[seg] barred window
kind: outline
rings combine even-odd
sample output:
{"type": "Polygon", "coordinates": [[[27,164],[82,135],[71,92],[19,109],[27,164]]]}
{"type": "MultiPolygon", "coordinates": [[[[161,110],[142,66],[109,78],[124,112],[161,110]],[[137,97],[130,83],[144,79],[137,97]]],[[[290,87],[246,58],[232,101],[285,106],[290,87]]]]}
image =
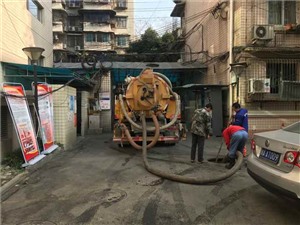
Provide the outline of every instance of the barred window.
{"type": "Polygon", "coordinates": [[[285,81],[296,81],[296,74],[297,64],[295,63],[267,63],[267,78],[270,78],[270,93],[279,93],[279,90],[280,82],[284,80],[285,81]]]}

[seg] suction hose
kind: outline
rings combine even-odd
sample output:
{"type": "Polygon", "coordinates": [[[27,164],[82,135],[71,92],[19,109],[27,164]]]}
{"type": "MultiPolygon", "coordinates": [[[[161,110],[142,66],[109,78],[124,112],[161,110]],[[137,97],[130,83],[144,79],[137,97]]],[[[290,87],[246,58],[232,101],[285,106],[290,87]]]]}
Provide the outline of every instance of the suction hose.
{"type": "MultiPolygon", "coordinates": [[[[153,137],[151,142],[146,146],[146,149],[150,149],[151,148],[156,144],[160,134],[159,124],[156,116],[154,115],[156,114],[152,114],[152,118],[155,126],[155,133],[154,137],[153,137]]],[[[122,126],[125,130],[125,134],[127,137],[130,144],[135,148],[139,150],[142,150],[142,146],[139,145],[134,142],[132,138],[128,129],[125,124],[121,124],[122,126]]]]}
{"type": "Polygon", "coordinates": [[[160,177],[171,180],[183,183],[194,184],[208,184],[217,182],[226,179],[231,176],[238,171],[243,161],[243,157],[242,153],[238,152],[237,153],[238,158],[237,161],[233,167],[229,170],[225,169],[227,171],[218,176],[210,177],[208,175],[202,174],[202,176],[198,177],[187,177],[180,175],[167,173],[167,172],[156,169],[151,167],[147,159],[147,140],[146,142],[147,135],[146,122],[144,113],[142,113],[141,116],[142,121],[143,143],[142,148],[143,160],[145,168],[151,173],[160,177]]]}
{"type": "MultiPolygon", "coordinates": [[[[173,125],[177,120],[177,118],[180,112],[180,100],[178,94],[170,90],[173,95],[175,96],[176,102],[176,109],[175,114],[171,121],[167,124],[160,127],[160,131],[161,130],[165,129],[173,125]]],[[[143,128],[142,126],[136,123],[131,119],[126,111],[124,104],[123,97],[123,95],[121,94],[119,94],[119,98],[122,112],[126,118],[130,123],[132,125],[136,128],[140,130],[144,129],[143,128]]],[[[148,126],[147,131],[156,131],[156,128],[154,127],[149,127],[148,126]]]]}
{"type": "Polygon", "coordinates": [[[168,84],[170,89],[172,89],[172,84],[168,78],[164,75],[160,73],[156,72],[153,72],[153,73],[161,78],[168,84]]]}

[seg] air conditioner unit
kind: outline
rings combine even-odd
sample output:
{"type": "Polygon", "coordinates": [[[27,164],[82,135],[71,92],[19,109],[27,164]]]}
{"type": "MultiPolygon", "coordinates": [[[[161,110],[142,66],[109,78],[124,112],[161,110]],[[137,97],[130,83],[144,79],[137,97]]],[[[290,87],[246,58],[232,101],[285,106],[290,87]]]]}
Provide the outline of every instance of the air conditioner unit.
{"type": "Polygon", "coordinates": [[[80,50],[82,48],[79,46],[75,46],[75,50],[80,50]]]}
{"type": "Polygon", "coordinates": [[[253,30],[253,39],[256,40],[260,40],[269,41],[273,39],[274,37],[274,27],[271,25],[254,25],[253,30]]]}
{"type": "Polygon", "coordinates": [[[248,88],[248,93],[270,93],[270,78],[266,78],[262,79],[249,79],[248,88]]]}
{"type": "Polygon", "coordinates": [[[66,49],[67,48],[67,44],[63,44],[63,48],[66,49]]]}
{"type": "Polygon", "coordinates": [[[59,40],[59,38],[57,34],[54,35],[54,40],[59,40]]]}

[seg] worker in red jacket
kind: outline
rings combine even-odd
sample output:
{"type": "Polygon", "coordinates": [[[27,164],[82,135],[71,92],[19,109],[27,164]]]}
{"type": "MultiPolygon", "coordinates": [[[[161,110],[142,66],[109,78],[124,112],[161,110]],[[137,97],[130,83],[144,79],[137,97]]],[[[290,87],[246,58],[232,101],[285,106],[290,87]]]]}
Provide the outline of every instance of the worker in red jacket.
{"type": "Polygon", "coordinates": [[[236,157],[236,152],[239,151],[242,153],[245,146],[246,142],[248,138],[248,134],[246,130],[242,127],[237,125],[232,125],[228,127],[223,131],[223,137],[225,141],[227,148],[229,151],[228,155],[228,159],[229,163],[225,166],[227,169],[231,169],[234,166],[236,157]]]}

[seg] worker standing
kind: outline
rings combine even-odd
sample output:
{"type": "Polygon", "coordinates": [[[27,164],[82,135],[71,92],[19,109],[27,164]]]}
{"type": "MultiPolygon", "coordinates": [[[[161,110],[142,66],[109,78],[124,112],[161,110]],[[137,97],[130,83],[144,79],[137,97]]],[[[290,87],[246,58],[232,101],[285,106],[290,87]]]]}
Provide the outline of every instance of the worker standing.
{"type": "MultiPolygon", "coordinates": [[[[241,106],[238,102],[234,102],[232,106],[232,110],[235,112],[234,121],[231,122],[232,125],[236,125],[240,126],[244,128],[247,133],[248,131],[248,113],[247,109],[243,108],[241,108],[241,106]]],[[[246,145],[243,150],[243,156],[246,157],[247,152],[246,145]]]]}
{"type": "Polygon", "coordinates": [[[231,122],[231,125],[237,125],[243,127],[248,133],[248,110],[244,108],[241,108],[241,105],[237,102],[236,102],[232,104],[232,108],[235,113],[234,119],[235,120],[231,122]]]}
{"type": "Polygon", "coordinates": [[[225,166],[227,169],[231,169],[235,164],[236,154],[237,151],[240,151],[242,153],[245,146],[246,142],[248,138],[248,134],[244,128],[240,126],[235,125],[231,125],[225,129],[222,134],[225,141],[225,143],[229,152],[227,156],[228,157],[228,161],[229,163],[225,166]]]}
{"type": "Polygon", "coordinates": [[[205,107],[206,108],[196,109],[192,118],[191,130],[192,136],[191,158],[191,163],[195,162],[196,150],[197,146],[198,148],[198,163],[202,163],[204,159],[203,157],[204,151],[204,144],[206,137],[208,140],[212,134],[211,120],[211,116],[210,112],[211,112],[213,107],[211,103],[207,103],[205,107]]]}

